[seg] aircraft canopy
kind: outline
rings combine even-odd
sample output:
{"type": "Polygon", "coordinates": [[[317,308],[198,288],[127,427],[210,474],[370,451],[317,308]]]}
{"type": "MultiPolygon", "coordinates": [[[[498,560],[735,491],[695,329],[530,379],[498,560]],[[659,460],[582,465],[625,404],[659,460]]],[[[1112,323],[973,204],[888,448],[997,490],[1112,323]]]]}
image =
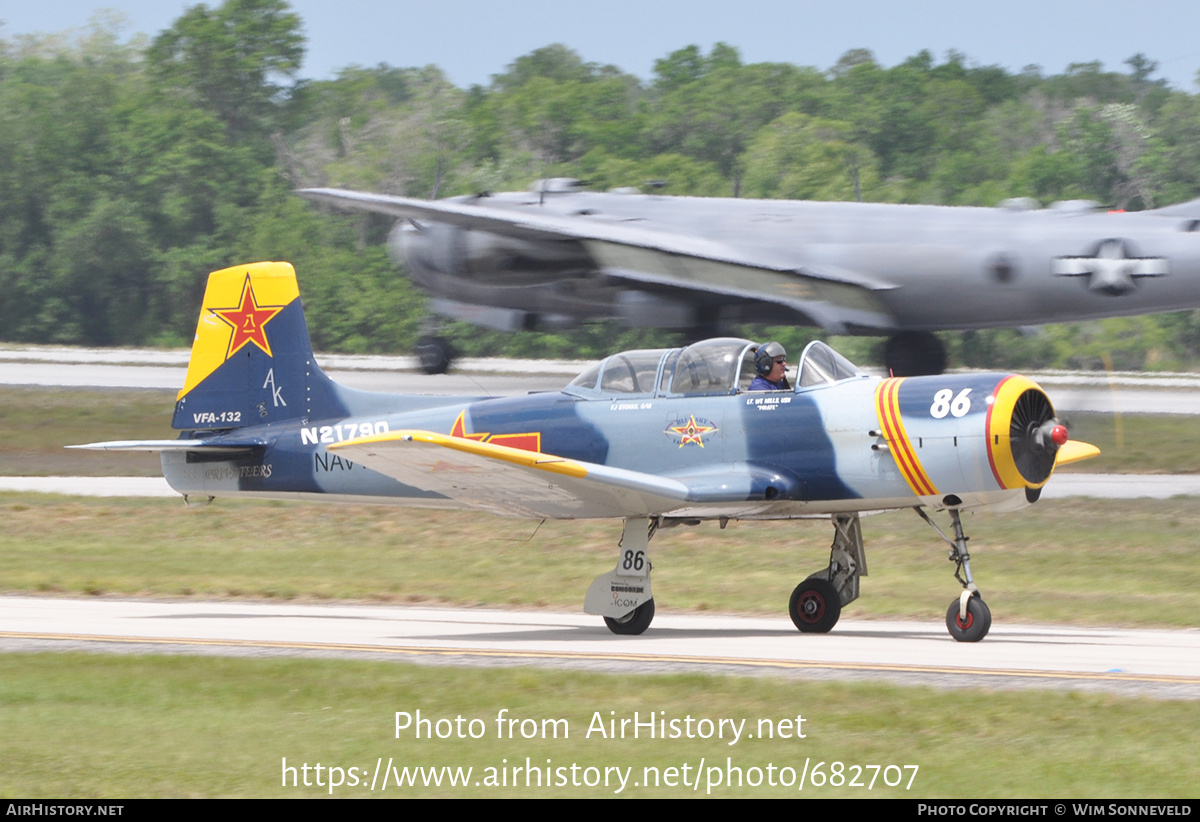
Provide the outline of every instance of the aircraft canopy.
{"type": "MultiPolygon", "coordinates": [[[[698,342],[684,348],[632,350],[615,354],[588,368],[566,387],[566,393],[589,399],[617,399],[650,398],[657,396],[707,396],[736,394],[747,390],[756,373],[753,360],[759,343],[739,338],[716,338],[698,342]]],[[[814,341],[805,348],[800,358],[796,391],[860,376],[861,372],[853,363],[822,342],[814,341]]]]}

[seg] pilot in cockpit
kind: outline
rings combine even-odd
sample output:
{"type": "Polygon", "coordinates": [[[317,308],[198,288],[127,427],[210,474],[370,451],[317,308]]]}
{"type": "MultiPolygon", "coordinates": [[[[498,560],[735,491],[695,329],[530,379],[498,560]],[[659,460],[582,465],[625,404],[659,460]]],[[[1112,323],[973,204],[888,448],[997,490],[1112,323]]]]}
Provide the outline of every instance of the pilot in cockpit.
{"type": "Polygon", "coordinates": [[[777,340],[758,347],[754,360],[757,375],[750,384],[748,390],[753,391],[768,391],[791,390],[785,375],[787,363],[786,352],[783,346],[777,340]]]}

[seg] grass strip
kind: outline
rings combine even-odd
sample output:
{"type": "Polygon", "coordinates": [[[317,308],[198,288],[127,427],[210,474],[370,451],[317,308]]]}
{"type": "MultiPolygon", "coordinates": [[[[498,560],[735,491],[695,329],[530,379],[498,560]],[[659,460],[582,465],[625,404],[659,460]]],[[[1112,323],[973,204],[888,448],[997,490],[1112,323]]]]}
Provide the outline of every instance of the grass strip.
{"type": "Polygon", "coordinates": [[[370,661],[46,654],[0,654],[0,796],[36,798],[227,797],[518,797],[704,796],[719,775],[711,796],[886,797],[1194,797],[1200,789],[1200,761],[1194,755],[1197,704],[1076,693],[952,691],[882,685],[694,675],[631,676],[520,669],[457,669],[370,661]],[[376,764],[390,761],[397,768],[450,766],[473,769],[466,787],[423,785],[369,791],[376,764]],[[594,723],[634,718],[677,720],[680,737],[650,739],[644,726],[637,738],[604,738],[594,723]],[[412,728],[396,732],[395,712],[418,712],[451,738],[416,738],[412,728]],[[745,720],[742,739],[698,738],[704,718],[716,724],[722,719],[745,720]],[[342,768],[344,785],[330,789],[329,767],[342,768]],[[519,721],[498,738],[497,715],[519,721]],[[627,786],[619,795],[617,775],[604,768],[627,770],[627,786]],[[524,770],[527,760],[542,775],[542,788],[524,770]],[[728,786],[731,768],[741,768],[741,785],[728,786]],[[870,768],[855,773],[853,766],[880,766],[872,789],[870,768]],[[807,759],[809,773],[802,793],[797,784],[807,759]],[[813,785],[819,762],[825,785],[813,785]],[[463,737],[451,728],[461,715],[463,737]],[[325,768],[318,786],[317,762],[325,768]]]}
{"type": "MultiPolygon", "coordinates": [[[[613,521],[549,521],[543,524],[470,513],[414,510],[379,506],[227,501],[191,508],[172,500],[70,498],[36,494],[0,494],[0,589],[37,593],[433,603],[578,610],[591,579],[613,566],[621,523],[613,521]]],[[[1051,622],[1092,625],[1195,627],[1200,609],[1200,565],[1194,560],[1200,510],[1191,500],[1135,501],[1073,499],[1043,502],[1018,513],[965,516],[975,577],[998,622],[1051,622]]],[[[832,530],[825,520],[678,527],[660,532],[650,545],[659,610],[783,615],[793,586],[827,562],[832,530]]],[[[862,598],[844,610],[844,616],[941,620],[958,590],[945,544],[911,512],[903,511],[863,519],[869,574],[862,582],[862,598]]]]}

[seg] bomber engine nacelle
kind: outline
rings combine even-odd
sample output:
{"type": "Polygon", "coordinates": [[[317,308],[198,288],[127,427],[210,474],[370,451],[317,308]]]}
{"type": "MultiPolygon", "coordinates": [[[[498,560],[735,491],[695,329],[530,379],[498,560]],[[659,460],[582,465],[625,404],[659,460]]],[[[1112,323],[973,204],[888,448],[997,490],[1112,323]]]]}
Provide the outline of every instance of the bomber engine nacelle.
{"type": "Polygon", "coordinates": [[[914,494],[933,506],[959,507],[1008,505],[1017,507],[1036,500],[1056,466],[1098,454],[1094,446],[1070,441],[1066,426],[1057,418],[1051,402],[1037,383],[1019,375],[969,374],[887,379],[877,385],[874,392],[876,427],[873,431],[876,476],[885,477],[895,471],[914,494]]]}
{"type": "Polygon", "coordinates": [[[595,266],[578,242],[571,240],[555,241],[551,240],[531,241],[440,223],[424,223],[418,226],[409,221],[400,221],[392,231],[388,243],[390,254],[396,262],[404,263],[419,281],[429,285],[429,274],[476,280],[497,286],[531,286],[557,282],[567,277],[577,276],[595,266]]]}

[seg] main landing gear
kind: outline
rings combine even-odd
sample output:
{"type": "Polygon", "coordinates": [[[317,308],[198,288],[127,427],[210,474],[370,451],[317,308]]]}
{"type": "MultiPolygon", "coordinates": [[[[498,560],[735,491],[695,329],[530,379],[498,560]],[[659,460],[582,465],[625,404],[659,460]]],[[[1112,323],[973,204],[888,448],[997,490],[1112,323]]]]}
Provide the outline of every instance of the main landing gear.
{"type": "MultiPolygon", "coordinates": [[[[658,518],[626,518],[615,569],[594,579],[587,593],[584,606],[585,613],[602,616],[610,632],[623,635],[639,635],[645,632],[653,620],[655,609],[650,581],[651,564],[647,545],[659,526],[658,518]]],[[[838,622],[842,608],[860,597],[860,578],[868,574],[859,516],[854,514],[833,514],[834,536],[828,565],[796,586],[790,598],[788,613],[798,630],[805,633],[828,633],[838,622]]],[[[963,593],[951,603],[946,615],[947,628],[954,639],[961,642],[977,642],[985,637],[991,627],[991,614],[973,581],[960,513],[955,507],[948,510],[954,533],[953,539],[947,536],[922,509],[916,508],[917,513],[950,545],[949,559],[956,564],[955,577],[963,587],[963,593]]]]}
{"type": "Polygon", "coordinates": [[[945,347],[939,338],[929,331],[905,331],[894,335],[886,341],[884,353],[885,365],[894,377],[933,375],[941,374],[945,370],[947,357],[945,347]]]}
{"type": "Polygon", "coordinates": [[[790,599],[788,612],[794,624],[802,633],[828,633],[840,618],[841,608],[859,597],[859,577],[867,575],[867,570],[859,518],[857,514],[839,514],[832,517],[835,533],[827,568],[807,578],[795,588],[790,599]]]}
{"type": "MultiPolygon", "coordinates": [[[[858,514],[839,514],[832,517],[835,533],[827,568],[807,578],[795,588],[790,599],[788,613],[796,627],[804,633],[827,633],[837,624],[843,607],[859,597],[859,579],[868,574],[858,514]]],[[[947,629],[954,639],[961,642],[977,642],[985,637],[991,627],[991,613],[975,585],[971,574],[965,536],[958,509],[949,509],[954,535],[954,539],[948,538],[922,509],[916,508],[917,513],[952,547],[948,558],[956,564],[955,577],[963,587],[963,593],[951,603],[946,616],[947,629]]]]}
{"type": "Polygon", "coordinates": [[[625,520],[623,535],[618,545],[618,558],[616,567],[611,571],[596,578],[586,594],[584,608],[585,613],[603,616],[609,630],[619,635],[639,635],[645,632],[653,620],[655,610],[650,582],[651,564],[648,555],[648,542],[659,526],[657,518],[630,518],[625,520]]]}
{"type": "Polygon", "coordinates": [[[449,342],[443,337],[431,334],[427,334],[418,338],[414,351],[421,369],[427,375],[445,374],[449,369],[454,359],[454,351],[449,342]]]}

